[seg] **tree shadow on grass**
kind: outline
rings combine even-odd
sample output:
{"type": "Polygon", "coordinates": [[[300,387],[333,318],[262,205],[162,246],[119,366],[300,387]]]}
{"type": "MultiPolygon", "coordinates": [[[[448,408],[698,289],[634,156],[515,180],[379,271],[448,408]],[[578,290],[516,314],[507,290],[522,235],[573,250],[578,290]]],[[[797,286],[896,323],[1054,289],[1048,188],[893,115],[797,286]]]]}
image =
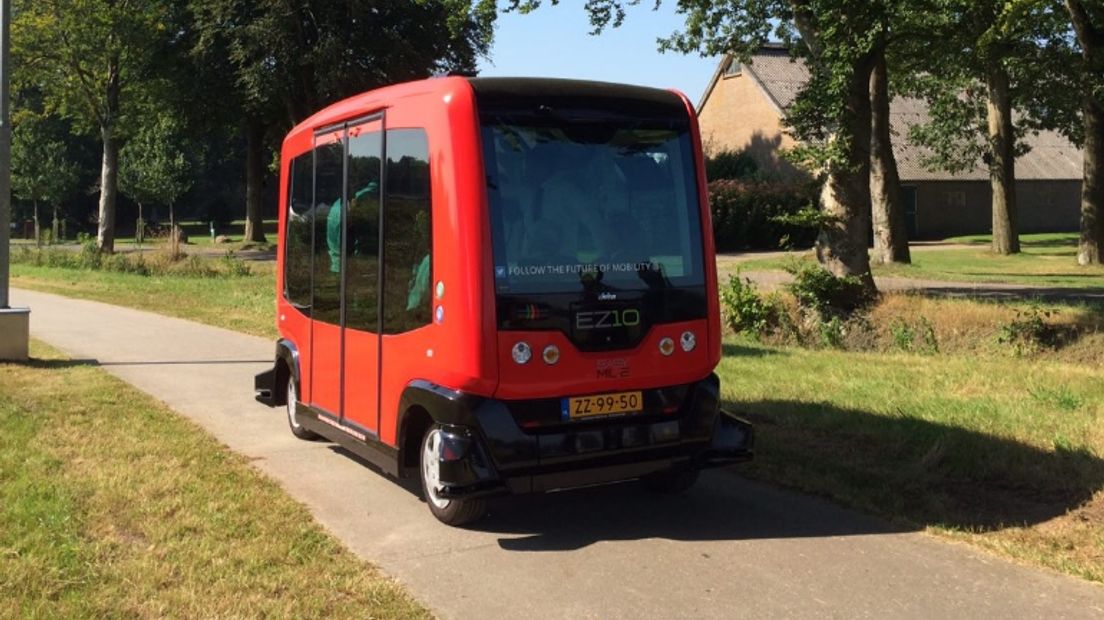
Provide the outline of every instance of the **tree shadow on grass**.
{"type": "Polygon", "coordinates": [[[915,525],[940,525],[977,531],[993,531],[1007,527],[1030,526],[1062,515],[1092,499],[1104,486],[1104,461],[1085,449],[1042,449],[1009,439],[924,420],[900,411],[898,415],[881,415],[824,404],[784,401],[764,401],[747,405],[745,415],[756,424],[759,456],[752,473],[802,490],[838,499],[863,511],[915,525]]]}
{"type": "Polygon", "coordinates": [[[758,440],[756,462],[729,470],[706,472],[698,486],[682,497],[653,495],[630,483],[535,496],[513,497],[492,502],[490,515],[474,528],[503,534],[498,543],[503,549],[529,552],[579,549],[601,541],[652,538],[698,541],[839,536],[914,530],[933,525],[984,531],[1041,523],[1085,503],[1104,486],[1104,461],[1083,450],[1047,451],[1006,439],[902,415],[888,416],[818,404],[784,401],[746,403],[746,414],[756,425],[758,440]],[[751,476],[808,493],[794,493],[738,477],[741,468],[751,476]],[[852,512],[810,495],[821,496],[860,512],[852,512]]]}
{"type": "Polygon", "coordinates": [[[781,355],[787,356],[790,354],[783,350],[771,348],[742,345],[737,343],[726,342],[722,344],[722,353],[723,357],[737,356],[740,357],[763,357],[781,355]]]}

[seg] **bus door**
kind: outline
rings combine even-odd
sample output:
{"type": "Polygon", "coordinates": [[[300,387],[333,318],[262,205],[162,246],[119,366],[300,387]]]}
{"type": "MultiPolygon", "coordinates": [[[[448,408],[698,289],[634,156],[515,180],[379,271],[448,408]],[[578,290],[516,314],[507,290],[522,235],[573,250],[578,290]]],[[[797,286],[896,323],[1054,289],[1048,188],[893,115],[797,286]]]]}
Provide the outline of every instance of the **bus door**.
{"type": "Polygon", "coordinates": [[[311,376],[310,405],[336,418],[340,418],[342,412],[341,399],[342,307],[341,244],[344,180],[344,127],[315,135],[315,148],[313,216],[311,356],[310,372],[311,376]]]}
{"type": "Polygon", "coordinates": [[[312,381],[311,404],[364,438],[377,432],[379,345],[379,240],[381,193],[382,118],[377,116],[316,134],[313,290],[315,312],[312,323],[312,381]]]}
{"type": "Polygon", "coordinates": [[[347,215],[345,223],[344,252],[344,370],[343,389],[344,397],[343,420],[353,431],[378,434],[380,346],[380,238],[382,211],[382,154],[384,149],[383,118],[378,115],[349,124],[347,131],[347,172],[346,177],[347,215]]]}

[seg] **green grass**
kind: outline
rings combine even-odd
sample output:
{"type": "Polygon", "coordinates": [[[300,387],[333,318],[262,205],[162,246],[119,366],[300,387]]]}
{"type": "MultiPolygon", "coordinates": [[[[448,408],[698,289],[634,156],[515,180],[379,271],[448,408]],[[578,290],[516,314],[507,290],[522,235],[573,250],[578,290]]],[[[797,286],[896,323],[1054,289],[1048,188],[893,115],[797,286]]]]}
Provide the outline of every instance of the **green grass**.
{"type": "Polygon", "coordinates": [[[398,586],[348,552],[275,484],[190,422],[125,383],[92,366],[71,362],[39,343],[33,343],[31,363],[0,365],[0,581],[3,585],[0,617],[87,618],[116,617],[425,617],[429,615],[398,586]]]}
{"type": "Polygon", "coordinates": [[[227,278],[200,278],[184,276],[144,276],[134,274],[72,269],[13,263],[11,267],[11,286],[126,306],[191,320],[268,338],[275,338],[275,288],[272,263],[249,264],[253,275],[227,278]]]}
{"type": "MultiPolygon", "coordinates": [[[[978,245],[978,248],[948,249],[912,249],[912,265],[874,265],[874,275],[928,280],[988,283],[1010,283],[1059,288],[1087,288],[1104,287],[1104,266],[1083,267],[1076,264],[1076,235],[1054,233],[1021,235],[1022,254],[1007,256],[995,255],[988,251],[989,236],[973,236],[948,239],[949,243],[978,245]]],[[[746,261],[738,265],[721,263],[721,272],[734,273],[737,266],[744,271],[782,270],[797,260],[812,261],[816,258],[811,251],[790,256],[746,261]]]]}
{"type": "Polygon", "coordinates": [[[911,526],[926,527],[1037,565],[1042,565],[1097,581],[1104,581],[1104,406],[1104,373],[1099,368],[1001,357],[870,354],[767,347],[745,341],[729,340],[719,372],[727,405],[746,414],[757,425],[757,458],[746,470],[751,476],[831,498],[841,504],[911,526]]]}
{"type": "MultiPolygon", "coordinates": [[[[984,547],[1029,563],[1104,582],[1104,330],[1099,306],[1056,306],[1055,326],[1077,338],[1031,356],[1015,357],[1011,347],[997,343],[1002,327],[1017,319],[1016,309],[1003,304],[889,295],[873,311],[871,320],[882,329],[895,318],[931,320],[938,337],[940,354],[860,353],[765,346],[731,339],[726,341],[725,357],[718,369],[729,407],[747,413],[756,424],[760,453],[746,471],[753,477],[828,497],[843,505],[984,547]]],[[[148,309],[272,338],[272,313],[274,289],[271,272],[240,279],[155,278],[13,265],[14,285],[148,309]]]]}

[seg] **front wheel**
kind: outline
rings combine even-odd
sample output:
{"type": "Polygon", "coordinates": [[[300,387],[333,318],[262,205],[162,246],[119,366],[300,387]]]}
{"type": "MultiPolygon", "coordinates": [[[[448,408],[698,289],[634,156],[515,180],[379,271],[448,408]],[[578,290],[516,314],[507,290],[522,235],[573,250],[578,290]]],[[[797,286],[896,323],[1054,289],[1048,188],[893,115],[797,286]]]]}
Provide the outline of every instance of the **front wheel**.
{"type": "Polygon", "coordinates": [[[299,420],[297,385],[294,377],[288,377],[286,392],[286,409],[287,417],[290,429],[293,435],[298,438],[303,440],[312,441],[319,439],[320,436],[302,426],[299,420]]]}
{"type": "Polygon", "coordinates": [[[441,439],[441,429],[434,424],[426,433],[422,441],[420,471],[423,494],[431,513],[441,522],[451,526],[462,526],[478,520],[485,513],[486,503],[482,498],[468,499],[446,499],[439,496],[437,491],[441,488],[439,451],[441,439]]]}

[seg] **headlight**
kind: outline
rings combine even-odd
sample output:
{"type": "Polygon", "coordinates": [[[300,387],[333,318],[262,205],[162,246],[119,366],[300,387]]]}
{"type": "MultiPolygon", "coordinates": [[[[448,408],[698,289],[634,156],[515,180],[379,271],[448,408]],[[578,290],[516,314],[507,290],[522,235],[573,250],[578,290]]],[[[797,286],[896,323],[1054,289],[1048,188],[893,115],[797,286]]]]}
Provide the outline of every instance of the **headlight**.
{"type": "Polygon", "coordinates": [[[696,337],[694,333],[690,331],[685,331],[681,334],[680,341],[681,348],[685,352],[690,352],[696,347],[696,337]]]}
{"type": "Polygon", "coordinates": [[[532,352],[530,347],[525,341],[520,341],[513,346],[512,351],[512,356],[514,361],[519,364],[526,364],[531,358],[532,352]]]}

